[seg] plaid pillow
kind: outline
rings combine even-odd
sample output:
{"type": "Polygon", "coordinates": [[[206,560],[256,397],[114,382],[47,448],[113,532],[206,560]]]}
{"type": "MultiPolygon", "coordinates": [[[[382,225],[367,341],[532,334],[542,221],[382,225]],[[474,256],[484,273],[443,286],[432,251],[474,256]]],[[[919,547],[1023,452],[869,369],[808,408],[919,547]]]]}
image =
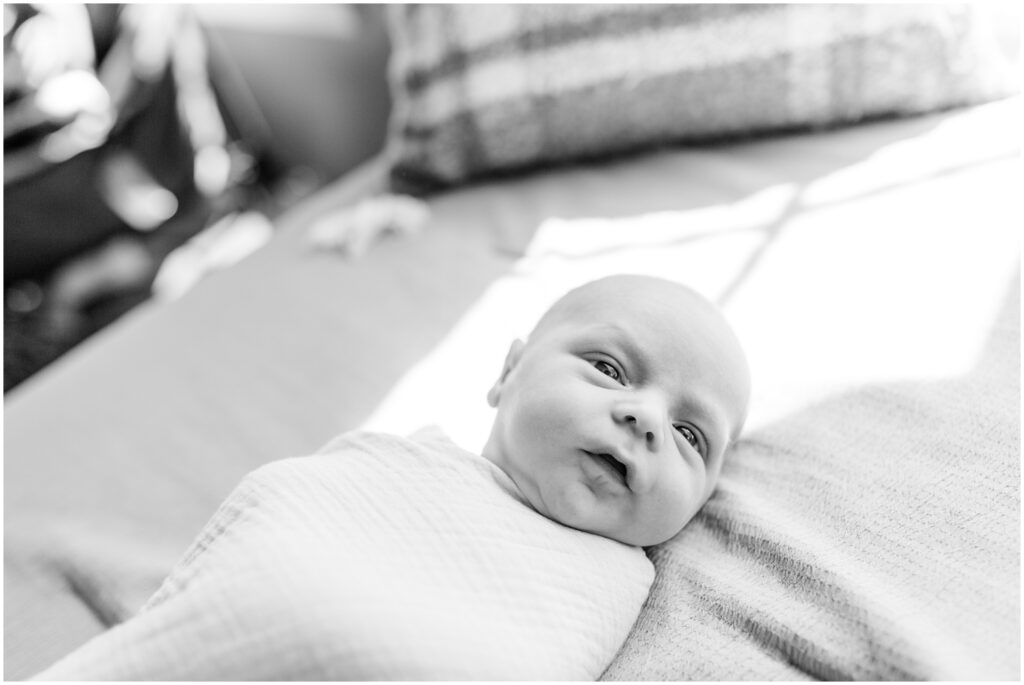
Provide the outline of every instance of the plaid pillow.
{"type": "Polygon", "coordinates": [[[977,12],[969,6],[937,5],[394,5],[389,16],[393,47],[391,74],[394,103],[387,150],[394,187],[408,192],[428,190],[492,173],[588,158],[662,144],[719,140],[736,136],[850,123],[881,115],[910,114],[997,98],[1012,91],[1011,72],[991,69],[999,54],[980,28],[977,12]]]}

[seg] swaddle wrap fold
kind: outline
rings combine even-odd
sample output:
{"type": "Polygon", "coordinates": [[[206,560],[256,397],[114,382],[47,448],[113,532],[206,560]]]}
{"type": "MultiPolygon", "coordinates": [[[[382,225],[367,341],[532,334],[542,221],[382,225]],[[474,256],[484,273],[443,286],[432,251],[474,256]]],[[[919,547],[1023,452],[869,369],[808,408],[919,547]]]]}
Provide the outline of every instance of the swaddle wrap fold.
{"type": "Polygon", "coordinates": [[[531,509],[510,479],[489,461],[460,449],[438,432],[422,431],[411,438],[364,432],[344,434],[313,456],[287,459],[266,465],[247,476],[222,505],[141,613],[94,640],[39,675],[38,679],[515,679],[597,679],[616,653],[637,617],[653,581],[653,568],[641,549],[562,526],[531,509]]]}

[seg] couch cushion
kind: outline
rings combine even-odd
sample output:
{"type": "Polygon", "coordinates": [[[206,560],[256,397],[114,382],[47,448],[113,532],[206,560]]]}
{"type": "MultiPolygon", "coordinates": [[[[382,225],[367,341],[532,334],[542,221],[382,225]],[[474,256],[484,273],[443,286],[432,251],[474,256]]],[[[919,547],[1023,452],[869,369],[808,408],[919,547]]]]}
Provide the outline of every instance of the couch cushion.
{"type": "Polygon", "coordinates": [[[491,173],[593,157],[661,144],[700,141],[798,128],[830,126],[882,115],[917,113],[984,100],[1010,91],[1013,73],[996,68],[1001,62],[978,10],[950,5],[668,5],[400,5],[391,7],[393,110],[387,146],[394,184],[399,190],[421,191],[491,173]]]}

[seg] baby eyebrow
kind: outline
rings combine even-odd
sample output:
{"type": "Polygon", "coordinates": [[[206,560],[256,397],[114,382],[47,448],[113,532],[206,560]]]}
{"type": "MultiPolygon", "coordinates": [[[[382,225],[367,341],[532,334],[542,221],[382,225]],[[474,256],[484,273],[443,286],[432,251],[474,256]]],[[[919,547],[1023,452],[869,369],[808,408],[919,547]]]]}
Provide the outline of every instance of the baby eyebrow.
{"type": "Polygon", "coordinates": [[[615,324],[608,324],[607,328],[611,336],[611,342],[621,350],[631,364],[632,375],[641,380],[646,379],[652,366],[652,359],[636,342],[627,330],[615,324]]]}
{"type": "Polygon", "coordinates": [[[704,436],[710,447],[712,442],[718,442],[718,436],[708,428],[718,425],[713,419],[714,413],[699,400],[691,399],[686,399],[682,403],[678,414],[687,417],[704,436]]]}

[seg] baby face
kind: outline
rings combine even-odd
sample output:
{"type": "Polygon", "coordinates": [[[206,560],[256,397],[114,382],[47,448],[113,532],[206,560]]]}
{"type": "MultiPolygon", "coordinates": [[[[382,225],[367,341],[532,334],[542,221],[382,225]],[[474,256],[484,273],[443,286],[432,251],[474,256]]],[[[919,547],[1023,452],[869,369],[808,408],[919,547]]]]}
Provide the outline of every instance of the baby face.
{"type": "Polygon", "coordinates": [[[743,425],[749,394],[749,378],[745,356],[727,323],[712,303],[681,285],[644,276],[615,276],[590,283],[567,294],[544,316],[528,340],[513,342],[500,377],[487,397],[498,413],[483,455],[504,470],[539,512],[565,525],[637,546],[661,543],[678,533],[712,495],[726,450],[743,425]]]}

